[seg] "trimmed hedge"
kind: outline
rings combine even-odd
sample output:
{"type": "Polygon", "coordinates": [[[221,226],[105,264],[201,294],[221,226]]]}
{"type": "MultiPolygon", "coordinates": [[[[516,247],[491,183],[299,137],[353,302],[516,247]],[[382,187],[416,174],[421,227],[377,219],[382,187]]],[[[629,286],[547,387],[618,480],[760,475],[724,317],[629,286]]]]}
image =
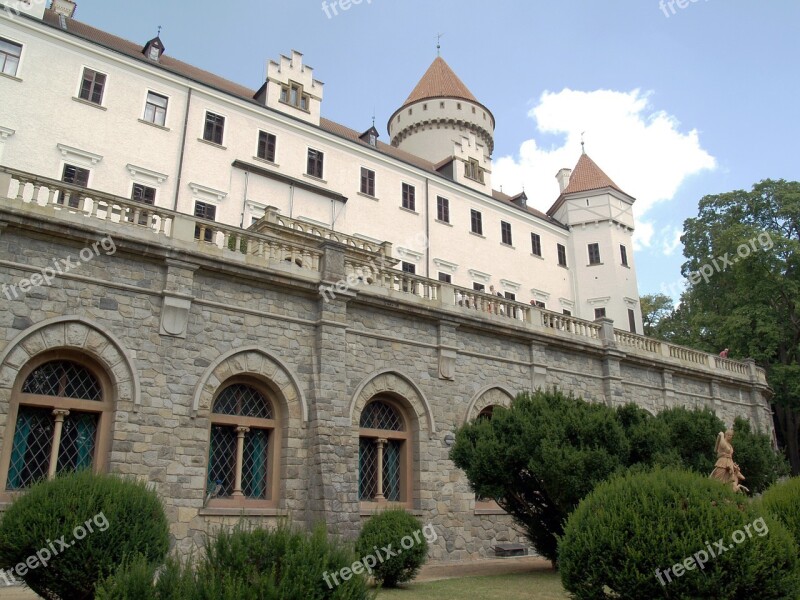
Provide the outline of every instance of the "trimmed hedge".
{"type": "Polygon", "coordinates": [[[754,598],[761,600],[796,599],[800,590],[800,561],[796,544],[787,530],[777,520],[761,511],[743,496],[734,494],[729,488],[704,476],[673,469],[659,469],[651,472],[626,474],[601,484],[583,500],[568,521],[559,548],[559,562],[564,586],[578,600],[607,599],[609,593],[621,598],[712,598],[719,600],[754,598]],[[718,540],[727,550],[721,551],[718,540]]]}
{"type": "Polygon", "coordinates": [[[30,567],[22,578],[30,588],[42,597],[58,597],[73,600],[93,600],[97,582],[114,573],[127,557],[139,554],[152,562],[162,562],[168,550],[169,534],[167,518],[158,496],[143,483],[110,475],[99,475],[86,470],[36,484],[15,500],[0,520],[0,568],[9,571],[24,561],[30,567]]]}
{"type": "Polygon", "coordinates": [[[784,525],[794,537],[799,548],[800,546],[800,477],[796,477],[787,481],[775,484],[766,491],[760,499],[764,510],[772,515],[784,525]]]}
{"type": "Polygon", "coordinates": [[[376,565],[371,567],[373,579],[383,587],[392,588],[401,583],[413,580],[416,575],[427,559],[428,543],[420,521],[402,509],[390,509],[373,516],[364,524],[356,544],[356,551],[363,563],[368,560],[376,565]],[[389,555],[395,553],[394,557],[389,555]]]}

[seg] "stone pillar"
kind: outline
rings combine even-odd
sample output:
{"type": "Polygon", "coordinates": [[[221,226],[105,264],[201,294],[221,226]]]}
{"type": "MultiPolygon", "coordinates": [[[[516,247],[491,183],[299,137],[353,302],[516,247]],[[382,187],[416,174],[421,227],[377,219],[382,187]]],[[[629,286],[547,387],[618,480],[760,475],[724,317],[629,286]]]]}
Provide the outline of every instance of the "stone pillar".
{"type": "Polygon", "coordinates": [[[547,372],[548,374],[546,345],[536,342],[530,342],[530,363],[531,391],[536,391],[537,389],[546,390],[547,386],[547,372]]]}
{"type": "Polygon", "coordinates": [[[193,282],[194,272],[198,269],[197,265],[178,260],[166,259],[167,270],[165,287],[162,293],[163,300],[159,335],[186,338],[189,312],[191,308],[191,302],[193,298],[193,282]]]}
{"type": "Polygon", "coordinates": [[[446,321],[439,321],[438,336],[439,370],[439,379],[451,380],[455,380],[455,368],[457,356],[457,323],[446,321]]]}
{"type": "MultiPolygon", "coordinates": [[[[319,294],[315,345],[313,352],[313,388],[310,395],[309,420],[309,522],[325,521],[329,531],[350,538],[354,538],[360,528],[360,518],[358,490],[358,428],[351,423],[349,406],[356,382],[348,382],[346,370],[347,354],[346,328],[348,323],[347,304],[356,294],[346,289],[335,294],[319,294]]],[[[335,242],[324,242],[321,246],[322,254],[322,287],[334,286],[345,279],[345,247],[335,242]]]]}
{"type": "Polygon", "coordinates": [[[614,323],[612,319],[605,317],[594,320],[600,327],[599,336],[604,348],[602,361],[603,379],[603,393],[607,405],[613,407],[622,405],[624,397],[620,365],[622,359],[627,355],[617,349],[614,331],[614,323]]]}
{"type": "Polygon", "coordinates": [[[54,479],[57,471],[57,467],[58,457],[64,422],[65,417],[69,415],[70,411],[62,409],[53,409],[52,414],[55,418],[53,438],[52,442],[50,460],[48,474],[48,479],[54,479]]]}
{"type": "Polygon", "coordinates": [[[674,406],[675,396],[673,377],[673,371],[663,368],[662,373],[663,408],[669,408],[674,406]]]}

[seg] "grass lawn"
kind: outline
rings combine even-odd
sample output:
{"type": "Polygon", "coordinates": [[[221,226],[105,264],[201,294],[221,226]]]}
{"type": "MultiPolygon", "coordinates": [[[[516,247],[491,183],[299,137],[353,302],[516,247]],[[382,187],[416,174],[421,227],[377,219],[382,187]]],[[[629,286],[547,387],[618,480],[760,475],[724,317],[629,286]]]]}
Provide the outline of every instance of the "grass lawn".
{"type": "Polygon", "coordinates": [[[562,587],[559,574],[551,572],[536,572],[505,575],[461,578],[422,583],[414,583],[395,590],[383,590],[378,593],[377,600],[495,600],[499,598],[506,600],[567,600],[569,597],[562,587]]]}

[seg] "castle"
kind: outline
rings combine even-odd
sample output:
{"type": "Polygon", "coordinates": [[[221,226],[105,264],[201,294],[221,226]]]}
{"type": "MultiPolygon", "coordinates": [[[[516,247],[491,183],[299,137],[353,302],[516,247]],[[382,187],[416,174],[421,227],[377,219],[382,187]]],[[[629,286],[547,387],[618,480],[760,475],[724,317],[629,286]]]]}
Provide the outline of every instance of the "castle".
{"type": "Polygon", "coordinates": [[[266,81],[253,90],[171,58],[161,38],[132,43],[75,20],[73,1],[55,0],[49,10],[40,2],[5,2],[0,24],[0,301],[0,506],[38,479],[81,466],[133,475],[154,483],[166,503],[176,544],[187,549],[214,526],[246,518],[263,525],[283,516],[304,524],[322,520],[347,537],[356,534],[362,519],[389,503],[404,506],[438,529],[433,558],[447,560],[488,556],[499,542],[519,542],[519,535],[498,505],[477,499],[447,456],[456,427],[527,389],[556,386],[610,406],[632,401],[654,412],[675,404],[710,407],[728,421],[741,414],[768,432],[772,427],[765,373],[751,362],[733,361],[643,337],[632,242],[634,201],[585,154],[556,174],[561,191],[546,214],[528,206],[525,193],[503,194],[491,186],[495,118],[439,56],[388,121],[388,144],[374,125],[361,132],[322,118],[323,85],[298,51],[268,63],[266,81]]]}

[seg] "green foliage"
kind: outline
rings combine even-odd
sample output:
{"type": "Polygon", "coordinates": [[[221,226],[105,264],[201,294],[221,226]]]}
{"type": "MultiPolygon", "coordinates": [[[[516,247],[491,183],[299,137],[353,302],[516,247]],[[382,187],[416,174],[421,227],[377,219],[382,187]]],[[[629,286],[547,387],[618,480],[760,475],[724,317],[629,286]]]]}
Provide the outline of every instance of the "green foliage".
{"type": "Polygon", "coordinates": [[[796,543],[800,548],[800,477],[795,477],[787,481],[775,484],[766,491],[761,499],[764,511],[769,513],[782,522],[794,537],[796,543]]]}
{"type": "Polygon", "coordinates": [[[661,329],[660,325],[663,319],[667,318],[674,310],[674,305],[671,297],[661,292],[656,294],[647,294],[640,296],[640,303],[643,321],[644,335],[651,337],[658,337],[661,329]]]}
{"type": "MultiPolygon", "coordinates": [[[[670,445],[680,458],[680,466],[698,473],[708,475],[712,472],[717,458],[714,450],[715,442],[718,433],[727,429],[724,422],[708,409],[692,410],[682,407],[675,407],[659,412],[655,419],[666,427],[670,445]]],[[[734,447],[738,448],[734,441],[734,447]]]]}
{"type": "Polygon", "coordinates": [[[629,473],[600,484],[578,507],[568,521],[559,551],[559,562],[563,584],[576,600],[599,600],[611,597],[638,599],[677,598],[712,598],[719,600],[754,598],[761,600],[796,599],[800,588],[800,561],[796,545],[785,527],[722,484],[700,475],[673,469],[659,469],[648,473],[629,473]],[[673,566],[679,564],[692,566],[679,576],[673,566]],[[716,543],[720,539],[728,550],[722,553],[716,543]]]}
{"type": "Polygon", "coordinates": [[[169,541],[168,523],[161,503],[156,494],[143,483],[108,475],[95,475],[89,469],[36,484],[15,500],[0,521],[0,568],[8,570],[41,551],[54,549],[58,552],[44,565],[28,571],[23,579],[32,590],[44,597],[58,597],[73,600],[89,600],[94,597],[95,583],[115,572],[127,557],[141,554],[150,562],[162,561],[167,552],[169,541]],[[75,534],[79,526],[86,530],[86,539],[78,540],[75,534]],[[56,540],[61,540],[70,546],[64,550],[56,540]]]}
{"type": "Polygon", "coordinates": [[[480,420],[467,424],[458,431],[450,456],[456,465],[464,470],[477,496],[494,498],[526,532],[527,537],[541,555],[553,561],[557,558],[557,535],[561,534],[564,521],[580,500],[597,484],[627,465],[630,448],[625,432],[613,411],[604,405],[587,403],[556,391],[545,392],[519,394],[509,409],[495,408],[491,420],[480,420]]]}
{"type": "Polygon", "coordinates": [[[220,532],[206,543],[204,557],[193,566],[169,560],[158,572],[157,582],[155,566],[140,558],[128,562],[113,576],[104,581],[98,590],[97,600],[291,600],[295,599],[322,600],[366,600],[374,597],[364,576],[357,575],[336,585],[326,583],[326,576],[351,566],[356,559],[351,550],[329,539],[323,527],[318,527],[311,533],[300,532],[282,522],[275,530],[237,528],[220,532]]]}
{"type": "Polygon", "coordinates": [[[413,580],[416,575],[427,559],[427,540],[423,533],[421,522],[403,509],[390,509],[373,516],[364,523],[356,544],[356,552],[363,560],[370,555],[379,560],[377,566],[373,568],[373,577],[382,587],[392,588],[401,583],[413,580]],[[387,558],[387,553],[382,549],[387,549],[398,554],[387,558]]]}
{"type": "Polygon", "coordinates": [[[744,483],[754,495],[762,492],[771,486],[780,478],[789,474],[790,468],[785,456],[774,451],[771,436],[753,431],[749,421],[738,416],[734,423],[734,436],[732,442],[734,449],[734,460],[739,466],[746,479],[744,483]]]}

